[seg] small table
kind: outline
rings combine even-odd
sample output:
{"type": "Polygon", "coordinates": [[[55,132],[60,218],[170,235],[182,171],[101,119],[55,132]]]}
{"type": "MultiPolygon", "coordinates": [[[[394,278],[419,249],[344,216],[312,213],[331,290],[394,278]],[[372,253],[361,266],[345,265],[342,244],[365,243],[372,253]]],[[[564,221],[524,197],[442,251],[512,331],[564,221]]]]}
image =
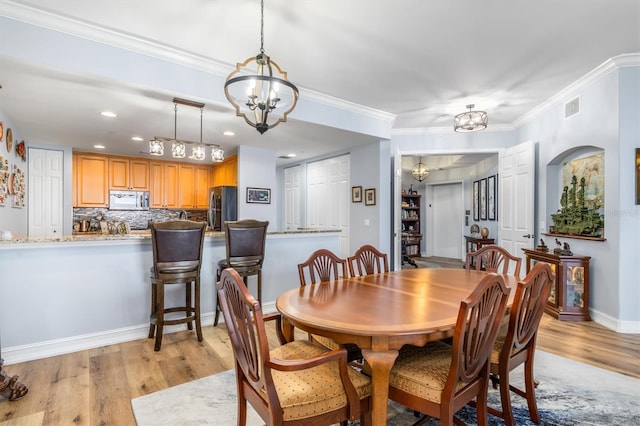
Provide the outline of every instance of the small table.
{"type": "MultiPolygon", "coordinates": [[[[406,344],[422,346],[429,342],[453,336],[460,302],[469,295],[487,272],[471,270],[440,268],[404,269],[403,270],[319,283],[289,290],[276,299],[276,308],[283,315],[285,336],[293,338],[293,327],[315,334],[329,337],[339,343],[353,343],[360,347],[364,357],[372,368],[372,424],[381,426],[386,424],[389,380],[390,371],[401,347],[406,344]]],[[[503,275],[506,285],[513,289],[518,284],[515,276],[503,275]]],[[[516,291],[510,291],[510,304],[516,291]]]]}
{"type": "MultiPolygon", "coordinates": [[[[466,241],[466,253],[474,252],[481,248],[482,246],[495,244],[495,240],[492,238],[487,238],[471,236],[465,236],[464,237],[466,241]]],[[[475,266],[475,261],[473,258],[470,266],[475,266]]]]}

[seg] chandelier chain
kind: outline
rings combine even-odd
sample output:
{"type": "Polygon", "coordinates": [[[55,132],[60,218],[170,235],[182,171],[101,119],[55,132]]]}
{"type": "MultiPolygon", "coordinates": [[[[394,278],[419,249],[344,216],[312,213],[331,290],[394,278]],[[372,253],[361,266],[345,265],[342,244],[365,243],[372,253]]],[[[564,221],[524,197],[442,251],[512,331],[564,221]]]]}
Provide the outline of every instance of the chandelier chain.
{"type": "Polygon", "coordinates": [[[260,51],[263,55],[264,53],[264,5],[264,0],[261,0],[261,44],[260,51]]]}

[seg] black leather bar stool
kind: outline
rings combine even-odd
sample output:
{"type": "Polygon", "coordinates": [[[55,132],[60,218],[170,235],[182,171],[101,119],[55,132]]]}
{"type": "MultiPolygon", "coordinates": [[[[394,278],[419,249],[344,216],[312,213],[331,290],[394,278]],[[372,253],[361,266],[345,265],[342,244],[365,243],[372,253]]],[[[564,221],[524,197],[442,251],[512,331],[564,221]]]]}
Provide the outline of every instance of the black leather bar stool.
{"type": "MultiPolygon", "coordinates": [[[[270,221],[260,221],[248,219],[237,221],[225,221],[224,226],[226,249],[226,258],[218,262],[216,282],[220,281],[220,277],[223,270],[230,267],[234,268],[243,279],[246,286],[248,276],[257,276],[257,299],[261,304],[262,282],[262,267],[264,259],[267,228],[270,221]]],[[[218,324],[220,309],[219,301],[216,298],[216,311],[214,321],[214,327],[218,324]]]]}
{"type": "Polygon", "coordinates": [[[203,341],[200,313],[200,276],[204,238],[206,223],[183,220],[172,221],[150,224],[152,241],[154,266],[151,271],[151,308],[149,338],[153,338],[155,333],[155,343],[154,350],[159,351],[161,347],[164,326],[185,323],[191,331],[195,322],[197,341],[203,341]],[[185,286],[185,302],[184,306],[165,307],[165,285],[181,284],[185,286]],[[183,313],[180,317],[166,316],[173,313],[183,313]]]}

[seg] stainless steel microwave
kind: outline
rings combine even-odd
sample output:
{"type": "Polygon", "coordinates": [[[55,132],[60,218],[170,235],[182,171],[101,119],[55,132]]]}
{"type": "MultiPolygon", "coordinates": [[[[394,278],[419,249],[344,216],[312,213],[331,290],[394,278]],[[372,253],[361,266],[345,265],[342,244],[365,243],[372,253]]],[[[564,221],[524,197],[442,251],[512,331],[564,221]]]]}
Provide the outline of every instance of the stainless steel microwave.
{"type": "Polygon", "coordinates": [[[109,194],[109,210],[149,210],[149,191],[133,191],[111,190],[109,194]]]}

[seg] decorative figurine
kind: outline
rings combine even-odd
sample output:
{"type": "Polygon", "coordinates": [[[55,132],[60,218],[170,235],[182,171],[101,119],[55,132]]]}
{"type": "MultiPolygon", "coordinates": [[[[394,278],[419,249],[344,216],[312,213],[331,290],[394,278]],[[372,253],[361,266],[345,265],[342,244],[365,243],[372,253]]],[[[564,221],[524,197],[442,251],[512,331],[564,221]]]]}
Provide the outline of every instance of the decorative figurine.
{"type": "Polygon", "coordinates": [[[562,243],[556,238],[555,241],[557,246],[558,247],[554,248],[554,254],[562,254],[562,243]]]}
{"type": "Polygon", "coordinates": [[[572,254],[569,244],[565,242],[563,248],[563,249],[561,252],[562,255],[571,256],[572,254]]]}
{"type": "Polygon", "coordinates": [[[545,243],[543,239],[540,239],[540,243],[536,248],[536,250],[544,252],[548,252],[548,248],[545,243]]]}

